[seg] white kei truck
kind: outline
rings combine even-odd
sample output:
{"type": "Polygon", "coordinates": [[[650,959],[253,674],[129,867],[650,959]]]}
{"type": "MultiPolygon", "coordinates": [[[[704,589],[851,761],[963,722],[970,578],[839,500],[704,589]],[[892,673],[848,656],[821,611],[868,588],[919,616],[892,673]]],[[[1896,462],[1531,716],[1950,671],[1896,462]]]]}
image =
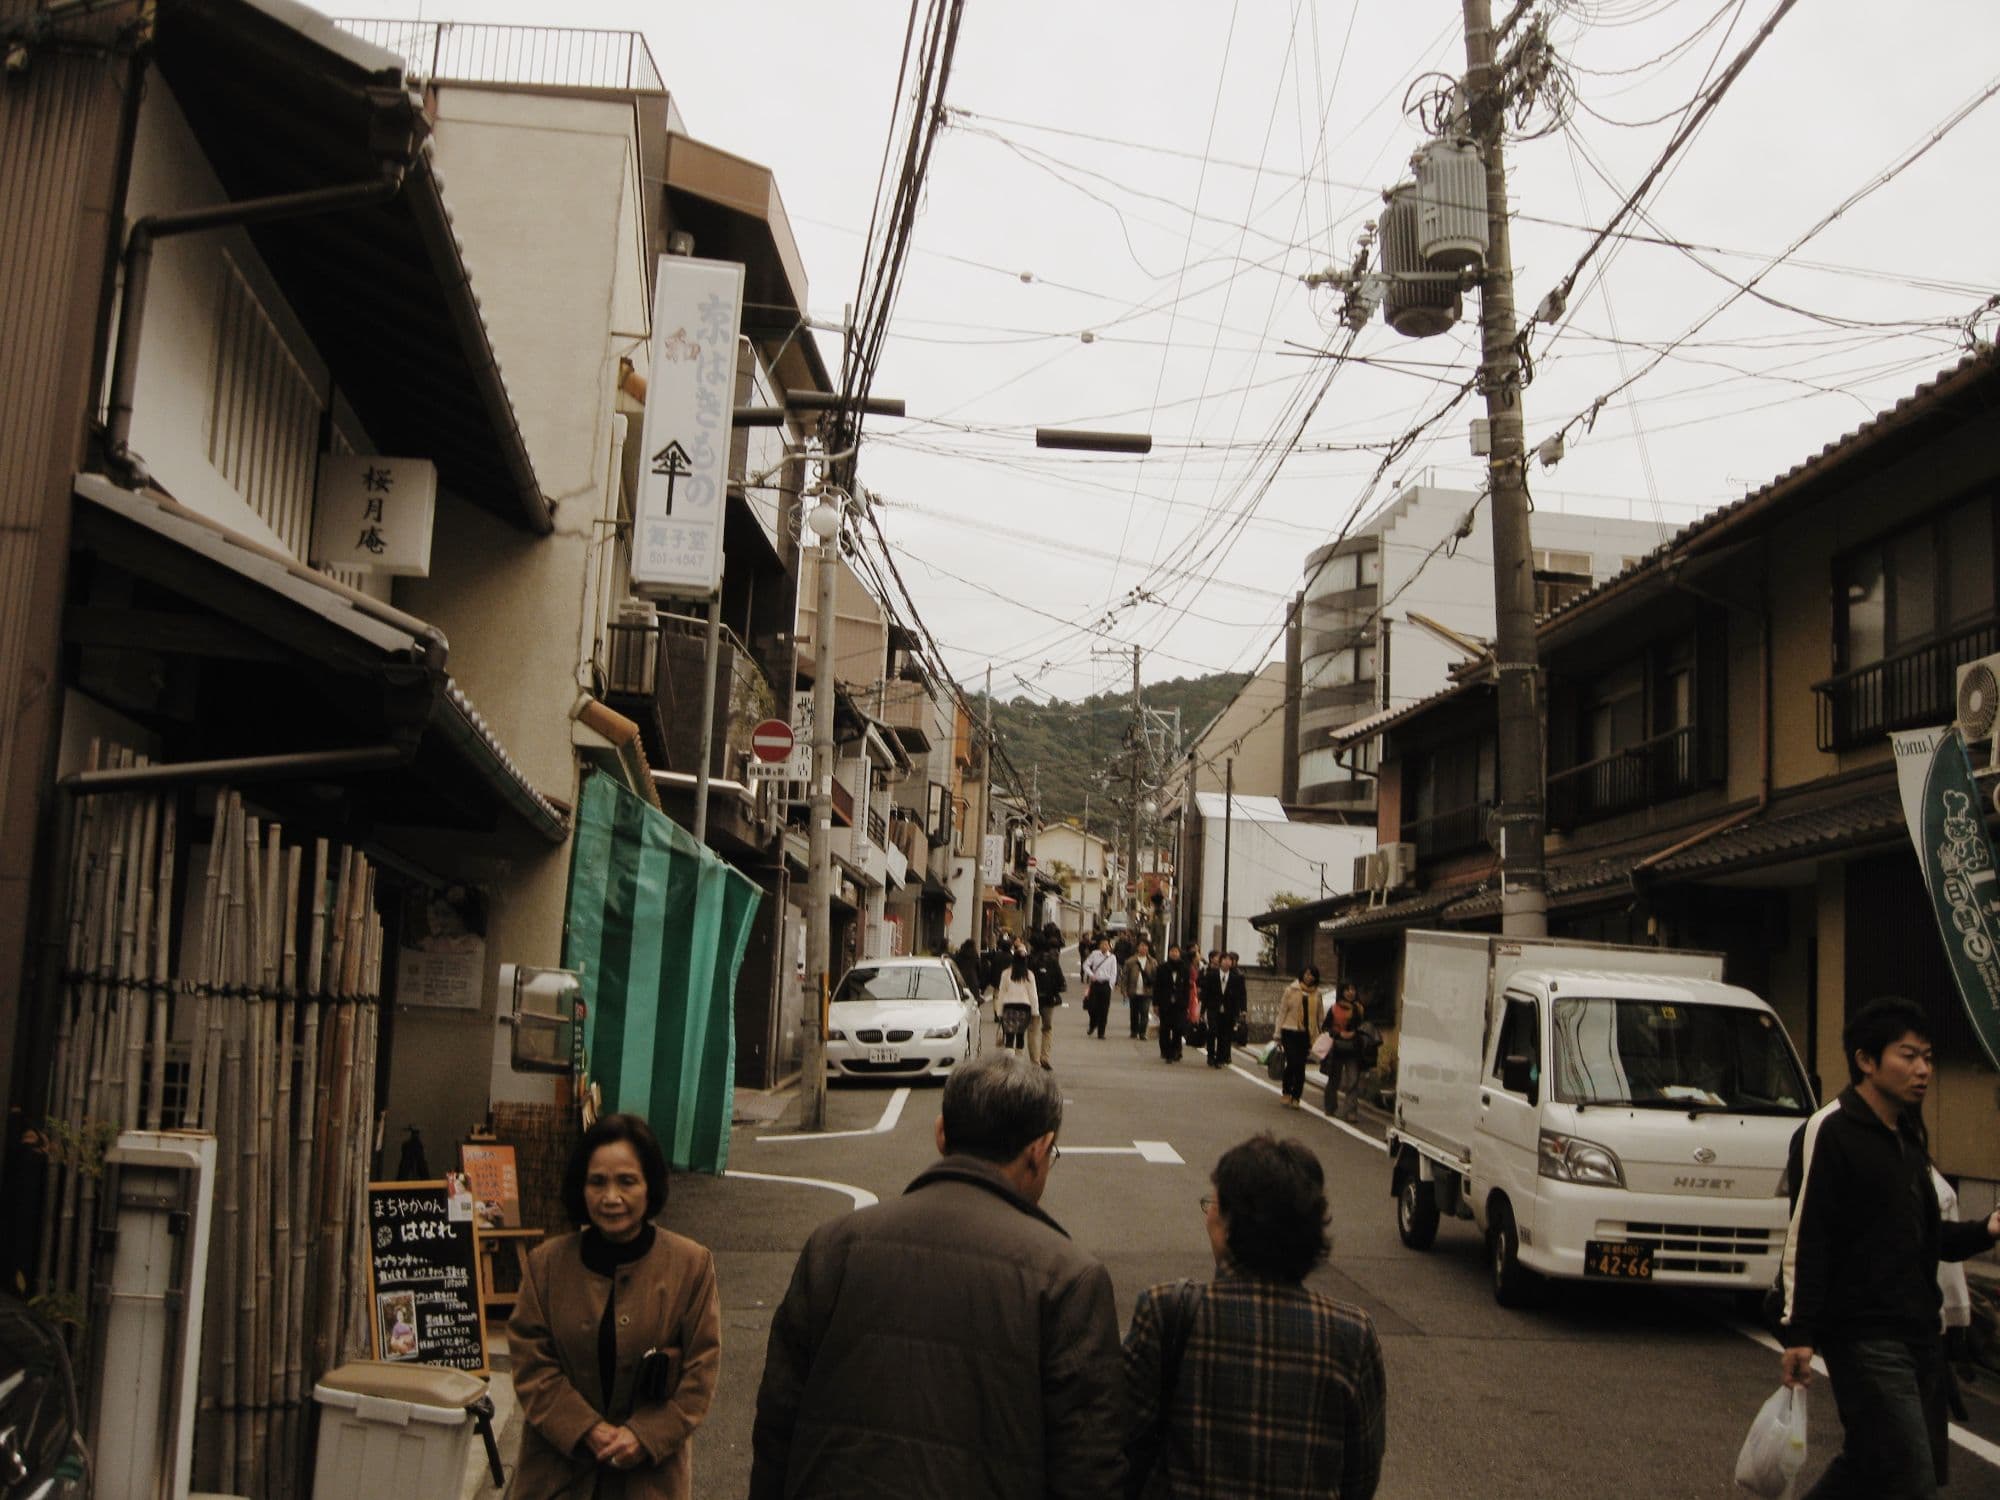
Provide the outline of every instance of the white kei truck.
{"type": "Polygon", "coordinates": [[[1408,932],[1402,983],[1396,1099],[1387,1140],[1400,1238],[1410,1249],[1429,1250],[1444,1214],[1471,1219],[1484,1234],[1496,1300],[1506,1307],[1529,1303],[1551,1277],[1719,1289],[1753,1299],[1776,1281],[1790,1210],[1783,1180],[1790,1137],[1815,1106],[1806,1075],[1777,1015],[1752,992],[1723,982],[1721,955],[1656,948],[1446,932],[1408,932]]]}

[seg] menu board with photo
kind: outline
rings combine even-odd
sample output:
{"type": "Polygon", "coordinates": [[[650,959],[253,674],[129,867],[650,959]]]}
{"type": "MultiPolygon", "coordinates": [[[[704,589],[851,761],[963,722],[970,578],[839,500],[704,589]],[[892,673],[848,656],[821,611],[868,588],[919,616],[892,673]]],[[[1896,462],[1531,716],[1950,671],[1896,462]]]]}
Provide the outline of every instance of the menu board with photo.
{"type": "Polygon", "coordinates": [[[448,1173],[443,1180],[423,1182],[376,1182],[368,1185],[368,1224],[375,1358],[447,1366],[485,1375],[488,1367],[484,1311],[479,1293],[477,1229],[473,1193],[463,1173],[448,1173]]]}
{"type": "Polygon", "coordinates": [[[522,1211],[515,1149],[512,1145],[482,1141],[465,1143],[460,1148],[462,1165],[473,1195],[476,1222],[480,1230],[522,1228],[522,1211]]]}

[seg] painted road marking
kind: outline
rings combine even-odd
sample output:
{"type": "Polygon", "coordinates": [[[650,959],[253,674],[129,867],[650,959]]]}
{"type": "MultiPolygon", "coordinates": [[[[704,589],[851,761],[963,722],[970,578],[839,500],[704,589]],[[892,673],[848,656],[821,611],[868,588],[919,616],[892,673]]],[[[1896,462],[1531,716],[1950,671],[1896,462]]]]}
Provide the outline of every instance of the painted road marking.
{"type": "MultiPolygon", "coordinates": [[[[879,1201],[877,1195],[863,1188],[832,1181],[806,1177],[773,1174],[727,1169],[723,1175],[727,1177],[814,1187],[831,1191],[849,1196],[857,1209],[876,1205],[879,1201]]],[[[850,1132],[856,1134],[867,1132],[850,1132]]]]}
{"type": "MultiPolygon", "coordinates": [[[[1388,1148],[1385,1142],[1370,1135],[1355,1126],[1328,1115],[1318,1106],[1301,1100],[1300,1111],[1317,1117],[1330,1126],[1373,1148],[1386,1154],[1388,1148]]],[[[1282,1088],[1267,1079],[1232,1063],[1229,1070],[1238,1076],[1274,1094],[1282,1095],[1282,1088]]]]}
{"type": "Polygon", "coordinates": [[[1135,1141],[1129,1146],[1077,1146],[1065,1145],[1060,1148],[1063,1155],[1120,1155],[1137,1156],[1151,1164],[1185,1165],[1184,1159],[1169,1143],[1162,1141],[1135,1141]]]}
{"type": "Polygon", "coordinates": [[[901,1087],[894,1092],[876,1124],[865,1129],[827,1132],[789,1132],[761,1135],[754,1138],[761,1142],[778,1142],[835,1140],[887,1133],[894,1129],[899,1120],[911,1091],[908,1087],[901,1087]]]}
{"type": "MultiPolygon", "coordinates": [[[[1955,1423],[1949,1425],[1949,1434],[1953,1441],[1990,1465],[2000,1468],[2000,1446],[1955,1423]]],[[[1783,1354],[1783,1345],[1764,1328],[1738,1321],[1725,1320],[1727,1325],[1746,1338],[1775,1353],[1783,1354]]],[[[1817,1375],[1826,1376],[1827,1370],[1823,1360],[1816,1354],[1812,1361],[1812,1369],[1817,1375]]]]}

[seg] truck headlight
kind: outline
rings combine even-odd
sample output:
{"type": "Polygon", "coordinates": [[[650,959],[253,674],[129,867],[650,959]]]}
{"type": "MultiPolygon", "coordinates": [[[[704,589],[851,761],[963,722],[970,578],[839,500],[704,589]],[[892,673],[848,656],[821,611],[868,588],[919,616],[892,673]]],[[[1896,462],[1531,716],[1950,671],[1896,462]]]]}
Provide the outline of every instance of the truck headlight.
{"type": "Polygon", "coordinates": [[[924,1034],[925,1039],[930,1040],[950,1039],[959,1033],[960,1027],[957,1023],[947,1027],[940,1027],[927,1029],[924,1034]]]}
{"type": "Polygon", "coordinates": [[[1583,1139],[1544,1130],[1539,1133],[1538,1174],[1542,1177],[1575,1183],[1625,1188],[1622,1166],[1614,1152],[1599,1144],[1583,1139]]]}

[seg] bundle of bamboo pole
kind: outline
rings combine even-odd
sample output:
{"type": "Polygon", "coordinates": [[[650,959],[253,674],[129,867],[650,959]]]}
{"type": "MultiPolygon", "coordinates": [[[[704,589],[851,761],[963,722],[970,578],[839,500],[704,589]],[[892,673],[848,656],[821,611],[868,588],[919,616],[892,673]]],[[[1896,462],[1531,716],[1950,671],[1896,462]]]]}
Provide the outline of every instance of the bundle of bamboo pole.
{"type": "MultiPolygon", "coordinates": [[[[210,1131],[218,1144],[196,1448],[196,1482],[262,1500],[288,1500],[304,1492],[303,1409],[317,1376],[345,1356],[367,1352],[365,1189],[373,1159],[377,1021],[383,956],[374,867],[359,851],[316,839],[308,852],[225,788],[205,797],[177,790],[81,796],[71,810],[65,964],[51,1063],[47,1137],[51,1175],[38,1247],[37,1282],[54,1304],[86,1318],[103,1185],[102,1150],[121,1128],[210,1131]],[[206,821],[206,848],[192,835],[206,821]]],[[[92,745],[90,767],[141,764],[128,750],[92,745]]]]}

